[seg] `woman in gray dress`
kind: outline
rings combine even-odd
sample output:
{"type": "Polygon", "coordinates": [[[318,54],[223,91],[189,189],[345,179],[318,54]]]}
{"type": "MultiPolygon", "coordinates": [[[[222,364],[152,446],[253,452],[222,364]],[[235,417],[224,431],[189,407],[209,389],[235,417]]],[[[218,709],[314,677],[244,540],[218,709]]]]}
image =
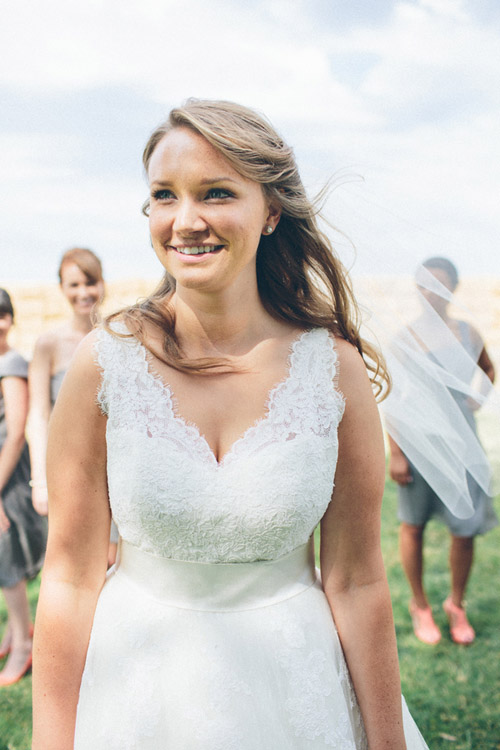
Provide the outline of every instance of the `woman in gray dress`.
{"type": "Polygon", "coordinates": [[[28,450],[25,440],[25,427],[28,408],[27,363],[21,355],[9,347],[7,339],[14,317],[14,310],[8,293],[0,288],[0,585],[7,604],[8,622],[0,648],[0,658],[8,657],[0,675],[0,686],[10,685],[20,680],[31,667],[32,641],[32,628],[25,581],[35,576],[40,570],[44,556],[46,541],[46,523],[33,508],[29,484],[30,470],[28,450]]]}

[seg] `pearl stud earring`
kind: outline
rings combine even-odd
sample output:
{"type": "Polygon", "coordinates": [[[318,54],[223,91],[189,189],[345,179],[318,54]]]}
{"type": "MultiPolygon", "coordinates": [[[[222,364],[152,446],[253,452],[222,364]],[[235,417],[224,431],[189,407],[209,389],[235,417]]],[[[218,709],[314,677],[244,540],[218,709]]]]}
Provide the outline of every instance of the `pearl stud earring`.
{"type": "Polygon", "coordinates": [[[273,231],[273,227],[271,225],[267,225],[265,229],[265,230],[267,234],[271,234],[273,231]]]}

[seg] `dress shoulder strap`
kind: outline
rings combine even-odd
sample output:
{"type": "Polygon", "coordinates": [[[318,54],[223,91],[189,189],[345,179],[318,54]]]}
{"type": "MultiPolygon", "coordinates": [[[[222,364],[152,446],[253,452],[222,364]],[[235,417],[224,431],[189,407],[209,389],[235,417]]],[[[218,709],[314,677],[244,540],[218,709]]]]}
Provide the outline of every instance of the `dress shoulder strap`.
{"type": "Polygon", "coordinates": [[[303,335],[297,343],[293,356],[293,366],[295,373],[298,377],[307,378],[330,389],[333,383],[334,390],[338,391],[339,375],[339,362],[335,336],[325,328],[311,329],[303,335]]]}
{"type": "Polygon", "coordinates": [[[101,371],[101,384],[97,396],[97,401],[103,413],[108,416],[110,398],[112,394],[118,392],[123,385],[125,379],[130,380],[130,374],[140,366],[140,359],[138,355],[138,340],[129,333],[128,329],[122,321],[113,321],[110,327],[112,332],[100,327],[97,332],[94,350],[96,363],[101,371]]]}
{"type": "Polygon", "coordinates": [[[288,424],[296,428],[292,431],[306,433],[311,431],[317,434],[330,431],[332,426],[337,426],[344,412],[344,397],[338,389],[338,357],[334,337],[325,328],[310,330],[303,334],[294,345],[291,359],[290,376],[276,394],[272,405],[276,407],[276,420],[281,421],[285,415],[288,424]]]}

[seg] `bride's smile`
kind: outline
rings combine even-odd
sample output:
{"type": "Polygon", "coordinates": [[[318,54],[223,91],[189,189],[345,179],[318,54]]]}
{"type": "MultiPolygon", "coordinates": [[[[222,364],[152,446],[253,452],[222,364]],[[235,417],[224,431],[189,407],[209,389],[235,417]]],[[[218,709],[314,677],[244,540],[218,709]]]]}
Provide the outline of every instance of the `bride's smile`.
{"type": "Polygon", "coordinates": [[[160,142],[152,155],[148,172],[150,183],[150,229],[153,247],[162,265],[176,280],[177,290],[183,286],[211,293],[222,291],[235,282],[256,285],[255,259],[261,236],[276,226],[280,212],[265,195],[260,184],[244,177],[203,137],[186,127],[178,127],[167,133],[160,142]]]}

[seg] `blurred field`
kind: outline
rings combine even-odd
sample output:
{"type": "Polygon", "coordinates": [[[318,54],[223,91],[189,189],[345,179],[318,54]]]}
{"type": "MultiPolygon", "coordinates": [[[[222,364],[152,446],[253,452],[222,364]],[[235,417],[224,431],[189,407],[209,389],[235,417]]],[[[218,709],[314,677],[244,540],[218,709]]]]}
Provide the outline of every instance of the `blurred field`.
{"type": "MultiPolygon", "coordinates": [[[[16,320],[9,339],[11,345],[22,353],[27,359],[31,359],[35,341],[41,333],[57,326],[70,316],[71,311],[67,302],[61,292],[58,285],[54,284],[28,284],[20,285],[16,284],[6,285],[7,290],[11,295],[15,310],[16,320]]],[[[155,287],[159,280],[149,280],[136,279],[113,282],[106,285],[106,296],[101,311],[104,315],[135,302],[140,298],[147,296],[155,287]]]]}
{"type": "MultiPolygon", "coordinates": [[[[58,286],[54,284],[44,284],[6,285],[12,296],[16,314],[16,323],[11,332],[10,343],[30,360],[35,341],[42,332],[57,326],[70,315],[70,309],[58,286]]],[[[500,383],[500,279],[484,278],[465,278],[461,281],[456,297],[458,304],[453,313],[470,320],[481,333],[496,367],[500,383]]],[[[354,280],[355,291],[362,305],[363,317],[367,319],[370,328],[370,306],[379,307],[381,301],[397,327],[417,316],[419,310],[414,291],[414,280],[410,277],[359,277],[354,280]]],[[[106,296],[101,311],[104,315],[133,303],[152,292],[159,280],[133,279],[111,282],[106,285],[106,296]]],[[[494,466],[497,483],[500,488],[500,409],[489,410],[485,407],[477,415],[480,435],[494,466]]]]}
{"type": "MultiPolygon", "coordinates": [[[[70,310],[56,283],[50,284],[7,284],[7,289],[12,296],[16,312],[16,324],[11,335],[11,344],[30,359],[34,343],[41,332],[56,326],[69,315],[70,310]]],[[[484,277],[480,278],[466,278],[461,281],[456,299],[470,312],[470,319],[476,326],[485,340],[499,372],[500,368],[500,279],[484,277]]],[[[408,277],[380,277],[370,278],[360,277],[355,280],[355,289],[361,301],[367,300],[367,307],[372,296],[380,299],[403,320],[409,320],[418,313],[413,293],[413,280],[408,277]]],[[[159,280],[132,279],[108,283],[106,296],[102,311],[107,313],[134,302],[152,291],[159,280]]],[[[469,317],[462,309],[456,313],[469,317]]]]}

